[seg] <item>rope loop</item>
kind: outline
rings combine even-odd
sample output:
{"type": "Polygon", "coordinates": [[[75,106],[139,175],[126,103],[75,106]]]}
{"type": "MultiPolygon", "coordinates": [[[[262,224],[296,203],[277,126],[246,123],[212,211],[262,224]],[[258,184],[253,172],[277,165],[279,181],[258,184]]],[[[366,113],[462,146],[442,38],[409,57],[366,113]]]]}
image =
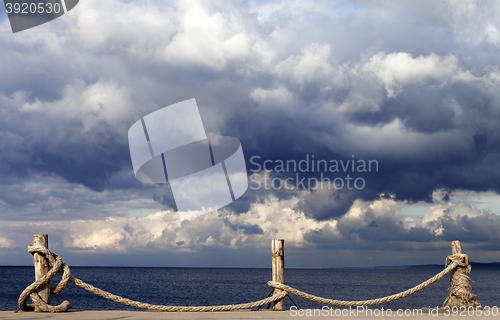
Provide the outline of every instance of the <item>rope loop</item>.
{"type": "Polygon", "coordinates": [[[454,255],[450,255],[446,258],[445,267],[448,265],[448,262],[453,262],[457,263],[458,266],[464,267],[468,267],[470,262],[469,256],[465,254],[452,254],[454,255]]]}
{"type": "Polygon", "coordinates": [[[455,255],[448,256],[446,262],[450,261],[454,263],[457,263],[458,267],[452,271],[450,281],[450,286],[448,290],[448,295],[443,305],[449,307],[462,307],[462,306],[475,308],[482,305],[477,301],[477,296],[471,292],[471,280],[469,276],[467,276],[471,271],[470,261],[468,256],[464,254],[453,254],[455,255]]]}
{"type": "Polygon", "coordinates": [[[66,287],[69,281],[71,274],[68,266],[63,262],[61,257],[45,248],[28,245],[28,252],[33,255],[36,253],[43,255],[49,262],[52,267],[46,275],[45,275],[39,280],[33,283],[22,292],[18,300],[19,308],[24,311],[30,311],[34,310],[34,306],[38,307],[41,311],[48,312],[59,312],[66,311],[71,307],[70,303],[66,301],[54,306],[47,304],[40,296],[37,291],[40,288],[46,284],[57,274],[61,274],[62,278],[60,282],[56,286],[51,288],[51,295],[56,295],[63,291],[66,287]],[[29,297],[35,305],[28,305],[27,301],[29,297]]]}

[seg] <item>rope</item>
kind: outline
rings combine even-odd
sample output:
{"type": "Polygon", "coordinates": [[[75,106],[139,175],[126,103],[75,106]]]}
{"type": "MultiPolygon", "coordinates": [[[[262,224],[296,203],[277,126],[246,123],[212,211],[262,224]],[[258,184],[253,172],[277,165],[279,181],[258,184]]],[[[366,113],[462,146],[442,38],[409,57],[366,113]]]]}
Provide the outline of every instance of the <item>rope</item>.
{"type": "Polygon", "coordinates": [[[27,250],[32,254],[38,253],[47,258],[52,267],[47,274],[43,276],[40,280],[33,283],[22,292],[19,298],[18,303],[21,310],[28,311],[33,310],[33,306],[26,303],[29,297],[41,311],[50,312],[61,312],[66,311],[71,307],[70,303],[66,301],[54,306],[46,304],[40,297],[36,291],[51,280],[57,273],[61,274],[62,279],[55,287],[51,288],[51,294],[54,295],[58,294],[64,290],[69,282],[97,295],[126,305],[149,310],[173,312],[202,312],[229,311],[247,309],[253,308],[272,303],[282,299],[290,293],[292,293],[298,296],[318,303],[342,307],[357,306],[367,306],[385,303],[406,297],[427,287],[458,267],[462,267],[470,270],[468,255],[460,254],[453,255],[446,258],[451,262],[444,270],[428,280],[406,291],[393,295],[377,299],[360,301],[344,301],[328,299],[312,295],[283,284],[271,281],[267,282],[269,286],[283,291],[272,296],[258,301],[247,303],[231,305],[211,306],[171,306],[155,305],[131,300],[110,293],[95,287],[71,275],[70,269],[57,254],[51,252],[47,249],[42,247],[37,247],[30,245],[27,250]]]}
{"type": "Polygon", "coordinates": [[[272,303],[286,297],[287,292],[282,292],[268,298],[253,302],[241,304],[214,306],[170,306],[156,305],[135,301],[118,296],[105,291],[88,284],[81,280],[72,276],[69,268],[57,254],[50,252],[47,248],[30,246],[28,248],[28,252],[32,254],[37,253],[41,254],[48,259],[52,267],[47,274],[43,276],[40,280],[33,283],[22,292],[18,300],[18,304],[21,310],[25,311],[29,311],[33,310],[33,306],[28,306],[27,301],[29,297],[33,302],[41,311],[50,312],[63,312],[68,310],[71,306],[69,302],[65,301],[55,306],[48,305],[42,300],[36,291],[45,284],[58,273],[62,275],[62,279],[57,286],[51,289],[51,294],[57,294],[64,290],[69,281],[80,287],[99,296],[130,306],[150,310],[176,312],[198,312],[231,311],[236,310],[249,309],[272,303]]]}
{"type": "MultiPolygon", "coordinates": [[[[465,255],[460,256],[465,256],[466,262],[462,265],[460,265],[455,269],[451,272],[450,282],[450,286],[447,298],[443,304],[443,307],[447,306],[451,308],[456,306],[457,307],[465,306],[466,308],[471,306],[475,308],[482,305],[477,301],[477,296],[471,292],[471,279],[467,274],[471,272],[471,267],[469,264],[469,257],[465,255]]],[[[447,259],[447,261],[450,260],[450,255],[447,259]]]]}
{"type": "Polygon", "coordinates": [[[433,277],[414,287],[403,292],[389,296],[370,300],[354,301],[343,301],[324,298],[312,295],[280,283],[269,281],[268,285],[274,288],[280,289],[306,299],[323,304],[341,307],[368,306],[380,304],[394,301],[415,293],[429,286],[440,279],[458,266],[467,265],[469,264],[469,259],[467,255],[461,254],[463,255],[456,255],[448,256],[447,259],[453,262],[445,268],[445,269],[433,277]]]}

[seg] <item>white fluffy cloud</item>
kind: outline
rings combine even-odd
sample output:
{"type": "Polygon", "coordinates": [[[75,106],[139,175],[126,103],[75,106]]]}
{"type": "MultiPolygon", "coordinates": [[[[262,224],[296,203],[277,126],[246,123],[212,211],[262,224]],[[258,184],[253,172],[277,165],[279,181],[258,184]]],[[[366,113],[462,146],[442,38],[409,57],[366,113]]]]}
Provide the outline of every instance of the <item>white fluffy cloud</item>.
{"type": "Polygon", "coordinates": [[[440,86],[444,85],[457,71],[457,59],[452,55],[442,58],[432,53],[428,57],[421,56],[414,58],[409,53],[400,52],[392,53],[387,55],[382,52],[380,52],[371,57],[369,62],[363,66],[363,71],[370,72],[374,74],[384,85],[389,98],[395,98],[398,90],[400,90],[401,84],[417,84],[421,85],[427,83],[431,85],[440,86]]]}
{"type": "MultiPolygon", "coordinates": [[[[300,199],[280,200],[276,198],[271,198],[263,202],[253,204],[248,212],[239,215],[225,211],[218,211],[193,219],[181,221],[177,212],[161,211],[143,217],[131,218],[107,218],[103,220],[78,220],[70,222],[53,222],[49,225],[37,223],[5,226],[0,227],[13,238],[4,240],[11,248],[13,243],[18,243],[27,226],[30,231],[41,226],[53,233],[62,235],[62,250],[83,250],[101,252],[123,252],[139,248],[154,248],[167,251],[198,251],[205,247],[250,248],[268,248],[269,239],[279,238],[286,239],[288,246],[295,247],[320,246],[324,245],[351,248],[358,242],[364,248],[379,245],[371,240],[392,241],[400,237],[403,243],[416,241],[427,242],[446,239],[441,238],[448,228],[454,228],[462,219],[500,219],[497,215],[479,211],[463,203],[455,204],[441,204],[430,208],[425,216],[417,219],[409,219],[398,212],[406,203],[390,199],[381,199],[371,202],[356,200],[346,214],[339,218],[320,221],[308,216],[294,206],[300,199]],[[432,238],[413,239],[410,234],[413,229],[425,229],[432,238]]],[[[464,230],[465,239],[470,239],[469,230],[464,230]]]]}
{"type": "MultiPolygon", "coordinates": [[[[461,239],[474,261],[490,261],[499,259],[500,248],[492,251],[492,243],[499,240],[499,216],[485,211],[480,211],[461,201],[442,202],[430,208],[425,216],[408,216],[401,214],[401,210],[407,203],[395,200],[390,197],[373,201],[356,200],[343,217],[318,221],[299,210],[296,205],[306,193],[302,192],[299,197],[288,200],[273,198],[252,205],[249,211],[238,215],[224,210],[181,222],[178,213],[170,211],[160,211],[143,217],[131,218],[108,218],[100,220],[87,219],[68,222],[32,223],[18,223],[0,226],[1,242],[0,255],[11,254],[26,255],[25,248],[33,233],[49,233],[52,250],[63,256],[86,255],[91,254],[116,256],[135,253],[167,256],[181,254],[199,255],[201,260],[207,250],[223,255],[250,252],[265,257],[269,249],[270,239],[285,239],[290,262],[297,266],[312,266],[318,263],[323,266],[384,265],[388,264],[387,258],[396,255],[398,259],[391,259],[392,263],[409,264],[435,263],[449,252],[449,241],[461,239]],[[417,252],[422,250],[432,250],[427,256],[400,254],[404,252],[417,252]],[[333,249],[337,254],[323,260],[318,257],[333,249]],[[368,261],[365,255],[374,250],[379,253],[368,261]],[[304,261],[299,252],[313,255],[309,261],[304,261]]],[[[183,265],[171,261],[169,265],[183,265]]],[[[257,258],[255,266],[261,265],[257,258]]],[[[108,260],[105,264],[114,264],[108,260]]],[[[133,265],[142,265],[138,261],[133,265]]]]}
{"type": "MultiPolygon", "coordinates": [[[[235,10],[226,10],[223,12],[212,12],[206,7],[206,3],[199,1],[184,1],[180,3],[179,9],[181,12],[179,28],[177,33],[173,36],[172,41],[164,50],[163,57],[168,62],[173,64],[178,63],[191,66],[196,65],[201,65],[212,69],[219,70],[225,67],[228,61],[241,60],[247,57],[250,53],[250,49],[253,42],[244,24],[244,18],[240,13],[235,10]]],[[[232,6],[231,2],[227,5],[232,6]]]]}

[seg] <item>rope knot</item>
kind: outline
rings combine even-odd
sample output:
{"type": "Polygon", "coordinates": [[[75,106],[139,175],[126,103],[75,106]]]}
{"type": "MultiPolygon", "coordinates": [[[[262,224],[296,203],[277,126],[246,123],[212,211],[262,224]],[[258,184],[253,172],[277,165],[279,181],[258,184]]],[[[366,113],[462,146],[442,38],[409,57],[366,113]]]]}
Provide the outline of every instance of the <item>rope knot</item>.
{"type": "Polygon", "coordinates": [[[471,272],[470,260],[468,256],[464,254],[454,254],[447,257],[447,262],[450,261],[458,266],[451,272],[450,286],[447,298],[443,304],[443,306],[452,307],[462,307],[462,306],[475,308],[482,305],[477,300],[477,296],[471,292],[471,279],[466,275],[471,272]]]}
{"type": "Polygon", "coordinates": [[[465,254],[454,254],[447,257],[446,260],[445,266],[449,265],[448,264],[448,260],[451,263],[455,263],[459,266],[464,267],[468,267],[469,265],[470,259],[469,261],[469,256],[465,254]]]}
{"type": "Polygon", "coordinates": [[[66,288],[71,276],[70,268],[63,262],[61,257],[45,248],[37,246],[29,245],[28,248],[28,252],[33,255],[36,253],[43,255],[52,267],[47,274],[46,274],[39,280],[33,283],[22,292],[18,300],[18,304],[21,310],[26,311],[32,311],[36,305],[41,310],[47,312],[60,312],[68,310],[71,306],[67,300],[57,305],[53,306],[46,303],[40,296],[37,291],[40,288],[50,281],[57,273],[61,274],[62,278],[60,282],[56,286],[51,288],[51,295],[56,295],[62,292],[66,288]],[[34,305],[27,305],[28,297],[33,301],[34,305]]]}

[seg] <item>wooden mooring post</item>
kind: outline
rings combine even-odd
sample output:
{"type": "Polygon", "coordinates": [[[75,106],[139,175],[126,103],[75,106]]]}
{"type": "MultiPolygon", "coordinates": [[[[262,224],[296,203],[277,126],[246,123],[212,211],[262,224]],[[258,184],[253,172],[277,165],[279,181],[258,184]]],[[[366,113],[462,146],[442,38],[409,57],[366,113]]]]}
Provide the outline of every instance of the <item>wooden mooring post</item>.
{"type": "Polygon", "coordinates": [[[451,244],[452,254],[462,254],[462,248],[461,241],[459,240],[455,240],[457,241],[452,241],[451,244]]]}
{"type": "MultiPolygon", "coordinates": [[[[459,266],[451,271],[450,280],[450,286],[448,296],[443,304],[443,307],[471,307],[476,308],[482,306],[477,300],[477,296],[471,292],[471,279],[466,275],[471,271],[470,266],[459,266]]],[[[452,255],[463,254],[462,249],[461,241],[451,241],[452,255]]]]}
{"type": "MultiPolygon", "coordinates": [[[[48,273],[49,269],[49,263],[47,259],[41,255],[37,253],[34,254],[35,277],[35,281],[40,280],[44,275],[48,273]]],[[[42,235],[33,235],[33,245],[43,247],[48,249],[48,237],[47,233],[42,235]]],[[[50,280],[46,285],[42,286],[38,291],[39,295],[43,301],[50,305],[50,280]]],[[[35,305],[35,312],[40,312],[43,310],[39,310],[35,305]]]]}
{"type": "MultiPolygon", "coordinates": [[[[272,280],[279,283],[284,283],[284,239],[272,239],[272,280]]],[[[285,311],[285,306],[284,299],[281,299],[273,303],[273,310],[278,311],[285,311]]],[[[283,290],[275,289],[273,295],[279,294],[283,290]]]]}

